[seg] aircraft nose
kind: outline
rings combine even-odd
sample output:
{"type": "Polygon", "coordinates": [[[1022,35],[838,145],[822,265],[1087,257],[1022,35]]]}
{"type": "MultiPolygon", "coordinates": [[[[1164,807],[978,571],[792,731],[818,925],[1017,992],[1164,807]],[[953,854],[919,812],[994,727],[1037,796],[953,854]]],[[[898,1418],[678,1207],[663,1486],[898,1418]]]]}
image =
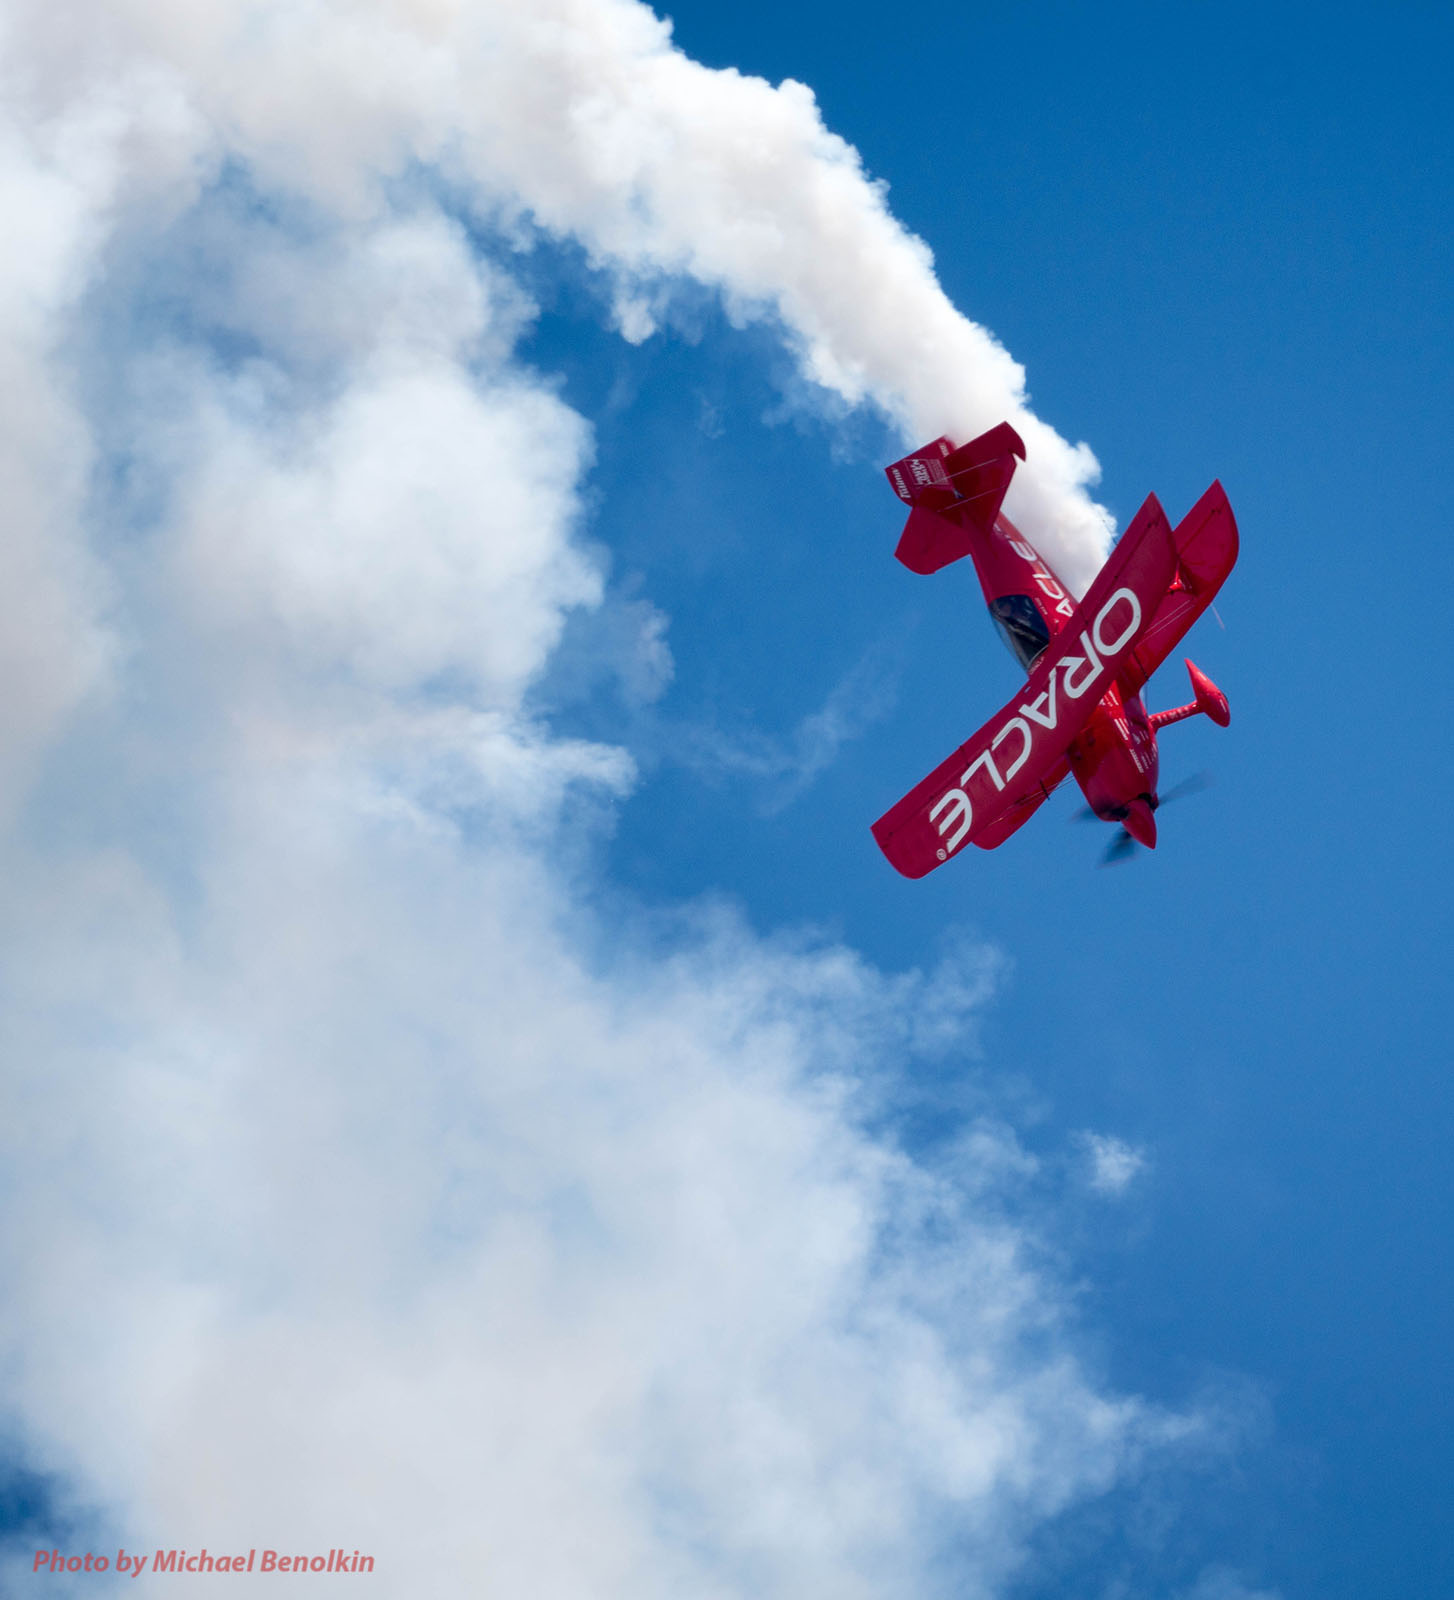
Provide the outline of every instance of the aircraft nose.
{"type": "Polygon", "coordinates": [[[1132,802],[1126,815],[1123,820],[1123,826],[1130,835],[1145,847],[1155,849],[1157,833],[1154,815],[1150,806],[1145,799],[1139,798],[1132,802]]]}

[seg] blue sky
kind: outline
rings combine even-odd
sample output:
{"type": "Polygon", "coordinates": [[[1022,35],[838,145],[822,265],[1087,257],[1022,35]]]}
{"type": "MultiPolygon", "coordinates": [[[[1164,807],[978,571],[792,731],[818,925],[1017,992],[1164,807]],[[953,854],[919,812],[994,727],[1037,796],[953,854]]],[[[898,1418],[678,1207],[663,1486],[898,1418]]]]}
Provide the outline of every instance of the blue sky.
{"type": "MultiPolygon", "coordinates": [[[[1103,497],[1123,521],[1151,488],[1177,513],[1220,475],[1239,515],[1244,552],[1220,608],[1228,631],[1207,622],[1187,647],[1232,697],[1232,728],[1178,727],[1162,740],[1166,780],[1210,768],[1216,785],[1168,813],[1157,858],[1098,873],[1099,832],[1064,826],[1067,798],[1001,851],[911,885],[879,869],[862,828],[1009,690],[1013,668],[981,618],[972,574],[918,580],[887,561],[897,516],[862,428],[837,464],[834,428],[760,431],[759,359],[718,328],[698,348],[633,356],[641,398],[603,438],[602,476],[631,476],[643,425],[656,455],[688,456],[704,502],[690,517],[719,555],[656,560],[641,529],[663,520],[651,487],[621,485],[623,559],[657,574],[651,590],[671,614],[679,674],[668,703],[755,716],[780,735],[861,658],[895,679],[895,703],[796,804],[764,818],[748,784],[701,794],[693,774],[665,768],[623,815],[612,858],[648,894],[693,893],[705,879],[744,900],[759,923],[826,922],[882,962],[918,961],[944,937],[982,937],[1008,952],[1014,970],[985,1023],[985,1059],[1036,1103],[1035,1143],[1080,1125],[1110,1127],[1155,1154],[1133,1222],[1081,1238],[1090,1307],[1118,1381],[1165,1396],[1235,1375],[1265,1399],[1268,1427],[1239,1459],[1238,1528],[1216,1530],[1291,1594],[1444,1593],[1454,1569],[1440,1486],[1447,1482],[1450,1179],[1443,1138],[1451,1107],[1444,1028],[1450,851],[1436,820],[1450,774],[1440,724],[1436,627],[1398,625],[1392,592],[1440,590],[1449,576],[1439,444],[1449,419],[1449,126],[1439,82],[1449,23],[1428,9],[1398,8],[1371,35],[1354,13],[1142,7],[897,12],[676,5],[676,42],[707,63],[809,82],[830,121],[888,183],[895,213],[930,242],[945,289],[1026,363],[1036,409],[1099,454],[1103,497]],[[724,433],[703,443],[682,430],[680,393],[695,382],[724,417],[724,433]]],[[[1187,698],[1171,667],[1154,685],[1153,705],[1187,698]]]]}
{"type": "MultiPolygon", "coordinates": [[[[316,21],[279,47],[245,3],[195,37],[139,4],[95,56],[23,9],[8,59],[29,74],[4,150],[36,247],[8,287],[10,481],[20,513],[5,551],[14,696],[2,733],[10,1119],[5,1293],[24,1309],[4,1349],[5,1515],[18,1592],[68,1592],[28,1573],[33,1528],[72,1548],[379,1541],[378,1594],[884,1594],[1250,1600],[1447,1594],[1449,1228],[1445,742],[1437,602],[1449,575],[1440,446],[1450,413],[1448,19],[1436,9],[1004,8],[674,7],[674,45],[707,68],[802,83],[933,259],[944,295],[1024,363],[1030,411],[1101,463],[1093,494],[1122,524],[1152,489],[1176,516],[1219,476],[1240,519],[1242,560],[1187,650],[1230,696],[1232,727],[1176,726],[1162,740],[1163,785],[1207,769],[1215,783],[1164,813],[1156,854],[1098,871],[1105,837],[1059,795],[1008,845],[909,884],[877,856],[867,826],[1014,688],[970,572],[915,578],[890,559],[900,519],[880,469],[936,394],[894,362],[932,310],[927,281],[894,300],[871,269],[895,247],[864,201],[863,259],[833,260],[806,182],[842,157],[797,157],[805,113],[765,120],[753,199],[789,244],[756,257],[724,224],[712,163],[736,138],[698,78],[650,77],[592,164],[569,143],[658,45],[639,7],[561,0],[562,60],[488,4],[446,23],[407,8],[347,37],[316,21]],[[858,403],[810,378],[812,342],[866,371],[858,403]],[[609,174],[636,161],[644,201],[617,209],[609,174]]],[[[1073,517],[1085,494],[1061,476],[1040,502],[1073,517]]],[[[1153,709],[1188,698],[1172,666],[1147,693],[1153,709]]]]}

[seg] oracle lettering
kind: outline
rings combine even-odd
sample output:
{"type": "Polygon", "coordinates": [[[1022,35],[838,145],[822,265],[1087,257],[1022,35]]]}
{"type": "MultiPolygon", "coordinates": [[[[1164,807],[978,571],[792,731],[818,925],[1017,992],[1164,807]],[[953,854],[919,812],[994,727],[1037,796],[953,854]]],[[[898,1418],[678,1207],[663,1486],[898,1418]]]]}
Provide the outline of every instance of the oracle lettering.
{"type": "Polygon", "coordinates": [[[1113,655],[1134,635],[1141,622],[1142,612],[1138,597],[1130,588],[1122,587],[1114,592],[1102,607],[1091,630],[1092,638],[1103,655],[1113,655]],[[1107,617],[1120,600],[1125,600],[1130,608],[1130,620],[1114,640],[1107,642],[1101,635],[1107,617]]]}
{"type": "Polygon", "coordinates": [[[1031,565],[1031,576],[1042,593],[1055,604],[1054,608],[1058,614],[1068,616],[1072,614],[1073,606],[1068,595],[1038,553],[1028,544],[1022,540],[1006,538],[1012,550],[1031,565]]]}
{"type": "MultiPolygon", "coordinates": [[[[946,845],[936,853],[942,861],[966,839],[972,827],[973,808],[967,791],[976,774],[984,768],[997,793],[1003,790],[1030,758],[1035,735],[1032,723],[1051,732],[1058,726],[1057,671],[1061,674],[1060,686],[1067,698],[1079,699],[1097,683],[1106,669],[1107,660],[1123,650],[1136,634],[1144,617],[1140,600],[1132,589],[1122,586],[1105,600],[1091,625],[1078,636],[1083,655],[1066,655],[1049,670],[1045,688],[1030,701],[1019,704],[1018,715],[1011,715],[959,777],[960,786],[947,790],[928,811],[946,845]],[[1021,741],[1012,761],[1001,771],[994,754],[1016,732],[1021,741]],[[1112,639],[1105,638],[1106,629],[1118,607],[1125,606],[1128,616],[1112,639]]],[[[1142,771],[1147,769],[1133,739],[1133,752],[1142,771]]],[[[1124,738],[1130,732],[1123,717],[1116,723],[1124,738]]]]}
{"type": "Polygon", "coordinates": [[[1033,574],[1038,585],[1048,598],[1056,602],[1055,609],[1058,614],[1069,616],[1073,610],[1071,601],[1059,584],[1047,574],[1037,571],[1033,574]]]}
{"type": "Polygon", "coordinates": [[[957,823],[953,836],[947,840],[946,847],[939,852],[939,858],[943,859],[957,848],[969,831],[972,820],[972,808],[970,800],[962,789],[954,788],[941,797],[931,809],[929,815],[931,820],[936,820],[939,833],[942,838],[957,823]],[[937,821],[940,811],[948,811],[943,821],[937,821]]]}
{"type": "Polygon", "coordinates": [[[1085,654],[1081,656],[1069,655],[1059,664],[1064,671],[1063,686],[1067,695],[1075,699],[1080,698],[1100,674],[1102,664],[1097,656],[1086,632],[1082,631],[1080,641],[1085,654]],[[1086,667],[1085,675],[1076,681],[1076,670],[1086,667]]]}
{"type": "Polygon", "coordinates": [[[983,751],[969,766],[961,776],[961,784],[967,785],[975,772],[981,767],[986,767],[997,790],[1002,790],[1005,786],[1005,779],[1000,773],[991,752],[993,747],[983,751]]]}
{"type": "Polygon", "coordinates": [[[1046,689],[1030,703],[1021,704],[1019,710],[1040,725],[1048,729],[1053,729],[1057,722],[1056,691],[1056,676],[1052,670],[1046,689]]]}
{"type": "Polygon", "coordinates": [[[1024,764],[1030,753],[1034,734],[1028,725],[1021,717],[1012,717],[999,731],[990,745],[990,750],[997,749],[999,745],[1013,730],[1018,729],[1022,737],[1022,747],[1015,761],[1007,768],[1004,776],[1006,781],[1013,777],[1024,764]]]}
{"type": "Polygon", "coordinates": [[[961,775],[960,784],[967,786],[975,773],[982,767],[987,769],[997,791],[1003,791],[1007,781],[1015,775],[1029,756],[1033,735],[1028,725],[1020,717],[1012,717],[996,734],[989,747],[982,751],[961,775]],[[1022,743],[1016,757],[1002,776],[992,754],[1011,733],[1018,729],[1021,735],[1022,743]]]}

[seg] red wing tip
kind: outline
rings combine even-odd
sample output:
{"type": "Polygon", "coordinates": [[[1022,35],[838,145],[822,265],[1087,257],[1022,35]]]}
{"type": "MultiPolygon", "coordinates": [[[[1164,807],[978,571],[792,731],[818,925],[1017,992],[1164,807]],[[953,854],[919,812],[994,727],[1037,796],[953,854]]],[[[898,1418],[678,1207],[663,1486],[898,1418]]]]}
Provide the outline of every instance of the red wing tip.
{"type": "Polygon", "coordinates": [[[1223,511],[1232,516],[1230,500],[1220,479],[1215,479],[1188,513],[1184,521],[1189,521],[1193,516],[1206,517],[1217,511],[1223,511]]]}
{"type": "Polygon", "coordinates": [[[897,830],[883,828],[888,815],[872,825],[870,830],[879,849],[889,863],[900,875],[912,880],[926,876],[944,857],[919,865],[910,864],[897,852],[891,848],[897,830]]]}

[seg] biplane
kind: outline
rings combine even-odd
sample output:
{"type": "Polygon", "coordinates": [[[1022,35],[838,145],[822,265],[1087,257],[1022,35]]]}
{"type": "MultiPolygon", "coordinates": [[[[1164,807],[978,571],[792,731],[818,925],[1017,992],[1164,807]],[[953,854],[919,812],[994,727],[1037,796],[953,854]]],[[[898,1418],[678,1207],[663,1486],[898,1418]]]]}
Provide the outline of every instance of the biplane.
{"type": "Polygon", "coordinates": [[[993,621],[1028,677],[1022,689],[976,733],[871,826],[873,835],[890,863],[903,875],[919,879],[968,845],[994,849],[1019,829],[1067,776],[1074,775],[1094,816],[1120,826],[1109,859],[1140,844],[1155,847],[1160,729],[1200,713],[1224,727],[1231,720],[1227,697],[1188,659],[1192,702],[1149,714],[1141,697],[1145,684],[1213,600],[1237,560],[1238,534],[1230,503],[1217,481],[1174,528],[1153,494],[1132,519],[1084,596],[1078,602],[1001,508],[1017,462],[1025,459],[1025,445],[1006,422],[961,447],[942,437],[885,469],[891,485],[910,512],[895,555],[912,572],[929,575],[967,555],[973,560],[993,621]]]}

